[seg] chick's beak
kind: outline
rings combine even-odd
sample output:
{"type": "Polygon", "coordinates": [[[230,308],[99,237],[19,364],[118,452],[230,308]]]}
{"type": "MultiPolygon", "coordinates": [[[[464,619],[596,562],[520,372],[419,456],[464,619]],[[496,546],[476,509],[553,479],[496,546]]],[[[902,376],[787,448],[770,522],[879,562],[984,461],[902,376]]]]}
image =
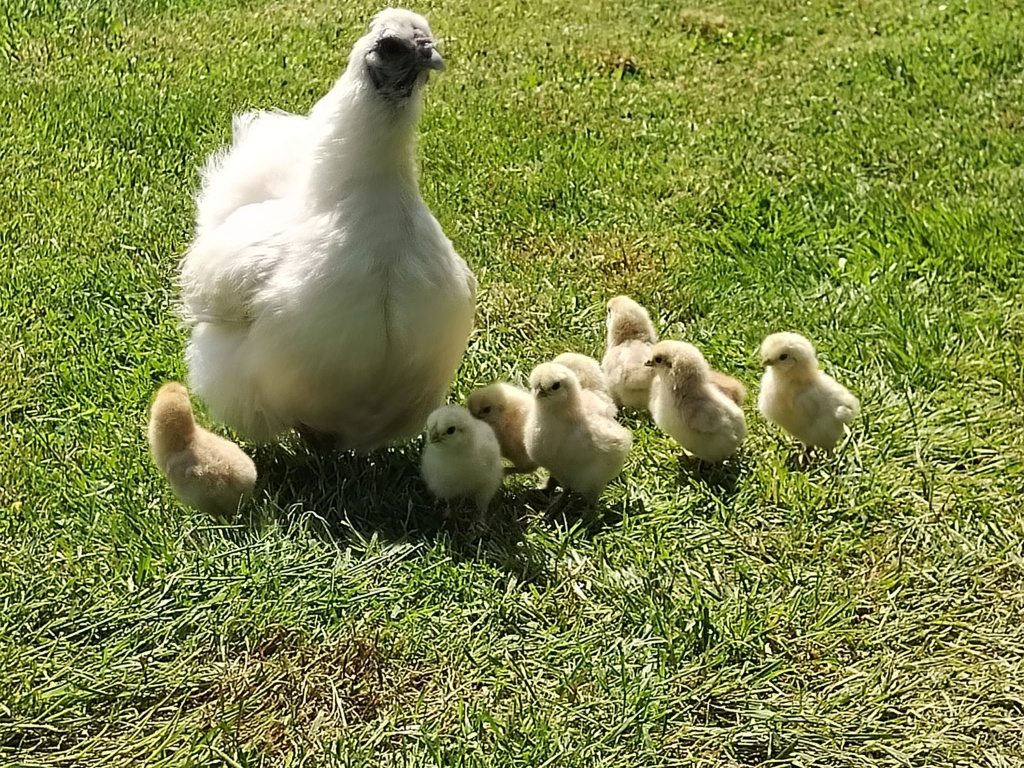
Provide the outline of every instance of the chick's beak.
{"type": "Polygon", "coordinates": [[[654,367],[654,361],[650,359],[649,359],[644,362],[644,366],[649,367],[654,367]]]}

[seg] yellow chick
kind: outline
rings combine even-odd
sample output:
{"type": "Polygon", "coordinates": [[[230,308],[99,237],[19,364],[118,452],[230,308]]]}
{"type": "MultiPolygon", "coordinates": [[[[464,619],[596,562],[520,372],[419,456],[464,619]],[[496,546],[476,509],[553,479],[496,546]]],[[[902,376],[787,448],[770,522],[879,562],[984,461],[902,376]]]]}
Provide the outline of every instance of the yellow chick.
{"type": "Polygon", "coordinates": [[[861,411],[859,400],[832,377],[820,370],[814,347],[809,340],[798,333],[774,333],[765,339],[760,348],[761,360],[766,370],[762,378],[757,406],[765,418],[791,434],[806,446],[832,450],[843,436],[848,425],[861,411]]]}
{"type": "Polygon", "coordinates": [[[559,483],[585,497],[591,503],[595,502],[609,482],[620,473],[632,444],[632,436],[628,430],[613,420],[588,408],[584,401],[582,385],[571,369],[556,363],[545,363],[532,370],[530,384],[535,403],[526,422],[525,441],[527,450],[532,459],[548,470],[559,483]]]}
{"type": "Polygon", "coordinates": [[[448,405],[437,409],[430,414],[427,421],[426,441],[421,458],[421,474],[432,494],[439,499],[447,501],[463,498],[471,498],[481,513],[485,512],[502,483],[503,471],[499,442],[493,430],[488,424],[474,418],[466,408],[448,405]]]}
{"type": "Polygon", "coordinates": [[[657,333],[648,313],[644,307],[626,296],[616,296],[608,301],[606,320],[606,351],[601,363],[613,399],[620,405],[640,410],[648,410],[653,370],[646,365],[651,347],[658,339],[657,333]]]}
{"type": "Polygon", "coordinates": [[[652,347],[649,365],[655,373],[650,402],[651,414],[658,427],[682,445],[687,452],[707,462],[720,462],[734,454],[747,434],[745,419],[741,409],[712,383],[710,367],[699,350],[691,344],[678,341],[662,341],[652,347]]]}
{"type": "Polygon", "coordinates": [[[600,364],[594,359],[586,355],[572,352],[566,352],[557,356],[552,362],[564,366],[575,374],[583,390],[582,398],[586,409],[612,419],[617,416],[617,407],[611,394],[600,364]]]}
{"type": "Polygon", "coordinates": [[[537,469],[538,464],[529,457],[524,444],[524,432],[527,416],[533,405],[533,398],[529,393],[513,385],[505,383],[495,383],[472,392],[468,397],[466,405],[473,417],[487,423],[493,430],[499,442],[502,456],[512,463],[511,470],[515,472],[531,472],[537,469]]]}
{"type": "Polygon", "coordinates": [[[710,380],[712,384],[737,405],[742,405],[746,398],[747,391],[745,385],[738,380],[714,369],[710,369],[710,380]]]}
{"type": "Polygon", "coordinates": [[[171,382],[163,385],[158,391],[151,406],[148,430],[148,443],[154,463],[169,482],[176,497],[185,504],[216,517],[228,519],[235,515],[241,503],[252,497],[257,477],[255,463],[238,445],[197,425],[187,389],[179,383],[171,382]]]}

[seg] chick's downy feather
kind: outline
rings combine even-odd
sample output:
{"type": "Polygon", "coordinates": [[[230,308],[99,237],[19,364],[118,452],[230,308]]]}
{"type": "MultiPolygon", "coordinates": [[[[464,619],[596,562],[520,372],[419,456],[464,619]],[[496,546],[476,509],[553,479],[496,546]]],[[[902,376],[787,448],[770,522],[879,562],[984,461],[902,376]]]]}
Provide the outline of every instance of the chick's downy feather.
{"type": "Polygon", "coordinates": [[[564,352],[555,357],[552,362],[567,368],[575,374],[582,388],[581,398],[584,406],[587,411],[600,414],[613,420],[617,415],[617,407],[609,389],[601,364],[596,360],[584,354],[572,352],[564,352]]]}
{"type": "Polygon", "coordinates": [[[608,301],[606,323],[606,351],[601,363],[611,394],[618,404],[639,410],[648,410],[653,370],[645,365],[652,345],[657,342],[657,333],[646,309],[627,296],[617,296],[608,301]]]}
{"type": "Polygon", "coordinates": [[[235,514],[240,504],[252,496],[258,474],[253,461],[233,442],[203,429],[195,423],[192,407],[186,387],[172,381],[162,386],[155,397],[149,413],[148,438],[151,455],[157,467],[169,482],[176,496],[185,504],[218,518],[229,518],[235,514]]]}
{"type": "Polygon", "coordinates": [[[498,439],[502,455],[512,463],[512,468],[517,472],[531,472],[537,469],[537,463],[530,458],[524,445],[524,434],[526,419],[533,405],[533,398],[529,393],[511,384],[498,382],[476,390],[467,397],[466,405],[472,416],[490,425],[498,439]]]}
{"type": "Polygon", "coordinates": [[[711,462],[722,461],[734,454],[746,437],[747,429],[744,415],[740,408],[713,383],[710,368],[700,351],[692,344],[676,341],[662,341],[652,347],[650,364],[655,372],[655,379],[652,385],[650,407],[654,422],[687,451],[700,459],[711,462]]]}
{"type": "Polygon", "coordinates": [[[441,500],[471,498],[480,512],[484,512],[501,485],[503,474],[500,449],[497,438],[489,425],[475,418],[464,408],[456,406],[443,406],[428,416],[426,441],[421,458],[421,473],[430,491],[441,500]]]}
{"type": "Polygon", "coordinates": [[[194,240],[182,262],[180,279],[185,316],[193,328],[186,353],[190,382],[213,416],[254,441],[270,441],[288,428],[301,427],[338,436],[341,447],[365,450],[419,433],[429,413],[440,404],[464,352],[473,321],[476,281],[419,195],[414,156],[415,132],[429,70],[442,68],[426,19],[408,11],[391,9],[381,12],[352,50],[346,72],[307,116],[261,113],[236,120],[236,144],[207,163],[194,240]]]}
{"type": "Polygon", "coordinates": [[[535,398],[535,405],[528,417],[525,436],[527,450],[532,459],[547,469],[558,482],[582,495],[589,501],[595,502],[609,482],[620,473],[632,444],[632,433],[611,419],[586,407],[583,396],[584,391],[575,374],[562,364],[546,363],[535,368],[530,377],[531,390],[535,398]]]}
{"type": "Polygon", "coordinates": [[[758,407],[764,417],[787,431],[805,445],[830,450],[842,439],[846,428],[860,412],[859,400],[833,378],[819,369],[815,350],[809,339],[794,333],[775,333],[766,338],[761,347],[761,358],[766,370],[762,378],[758,400],[758,407]]]}

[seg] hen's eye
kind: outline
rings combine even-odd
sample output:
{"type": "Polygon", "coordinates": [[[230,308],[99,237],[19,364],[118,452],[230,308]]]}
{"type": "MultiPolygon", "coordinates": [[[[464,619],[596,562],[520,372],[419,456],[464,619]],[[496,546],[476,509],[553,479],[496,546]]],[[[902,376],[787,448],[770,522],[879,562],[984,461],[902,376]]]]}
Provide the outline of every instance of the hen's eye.
{"type": "Polygon", "coordinates": [[[397,58],[405,53],[406,47],[401,41],[394,37],[386,37],[379,41],[377,45],[377,51],[380,56],[385,59],[393,59],[397,58]]]}
{"type": "Polygon", "coordinates": [[[789,359],[789,355],[784,353],[780,355],[779,360],[782,361],[789,359]]]}
{"type": "Polygon", "coordinates": [[[446,431],[448,435],[450,435],[454,434],[456,430],[454,426],[450,426],[446,431]]]}
{"type": "Polygon", "coordinates": [[[492,407],[491,406],[487,406],[482,409],[482,413],[484,414],[488,414],[492,411],[492,407]]]}
{"type": "Polygon", "coordinates": [[[552,385],[551,390],[556,390],[560,388],[561,384],[560,382],[556,382],[552,385]]]}

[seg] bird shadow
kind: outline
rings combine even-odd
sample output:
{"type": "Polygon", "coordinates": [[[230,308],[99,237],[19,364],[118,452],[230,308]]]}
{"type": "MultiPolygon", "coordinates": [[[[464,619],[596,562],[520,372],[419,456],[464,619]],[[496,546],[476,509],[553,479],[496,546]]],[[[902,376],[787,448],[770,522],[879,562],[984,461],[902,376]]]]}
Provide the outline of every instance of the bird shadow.
{"type": "Polygon", "coordinates": [[[679,457],[677,468],[677,481],[682,485],[699,484],[723,501],[731,499],[738,493],[740,479],[746,470],[750,459],[743,450],[723,462],[707,462],[683,455],[679,457]]]}
{"type": "Polygon", "coordinates": [[[550,491],[537,487],[534,476],[508,478],[486,514],[482,516],[470,505],[447,505],[434,501],[419,475],[419,452],[415,445],[381,450],[369,455],[324,451],[298,439],[255,449],[253,453],[260,478],[256,496],[264,501],[250,506],[242,522],[253,528],[272,523],[288,528],[300,528],[325,541],[339,543],[376,540],[389,544],[408,542],[441,546],[453,562],[484,562],[522,582],[542,586],[559,578],[561,559],[572,542],[593,537],[622,520],[623,511],[602,502],[593,505],[576,494],[562,490],[550,491]]]}
{"type": "Polygon", "coordinates": [[[578,496],[563,491],[551,492],[535,487],[531,478],[507,479],[487,513],[482,516],[470,505],[448,505],[434,501],[419,475],[419,453],[415,445],[381,450],[369,455],[323,451],[296,439],[273,446],[259,447],[253,452],[260,478],[257,492],[266,502],[251,506],[249,524],[255,526],[275,522],[286,527],[303,527],[321,539],[333,542],[380,540],[388,543],[409,542],[442,545],[453,561],[484,561],[524,581],[542,585],[553,577],[550,537],[559,530],[571,532],[571,537],[591,537],[622,519],[620,512],[604,504],[591,505],[578,496]]]}
{"type": "Polygon", "coordinates": [[[440,530],[441,519],[419,488],[417,460],[407,448],[387,449],[364,455],[351,452],[337,452],[295,440],[257,449],[254,458],[258,468],[260,488],[268,503],[264,506],[267,516],[287,526],[302,523],[323,538],[334,540],[350,538],[354,533],[364,538],[377,537],[386,541],[430,539],[440,530]]]}

